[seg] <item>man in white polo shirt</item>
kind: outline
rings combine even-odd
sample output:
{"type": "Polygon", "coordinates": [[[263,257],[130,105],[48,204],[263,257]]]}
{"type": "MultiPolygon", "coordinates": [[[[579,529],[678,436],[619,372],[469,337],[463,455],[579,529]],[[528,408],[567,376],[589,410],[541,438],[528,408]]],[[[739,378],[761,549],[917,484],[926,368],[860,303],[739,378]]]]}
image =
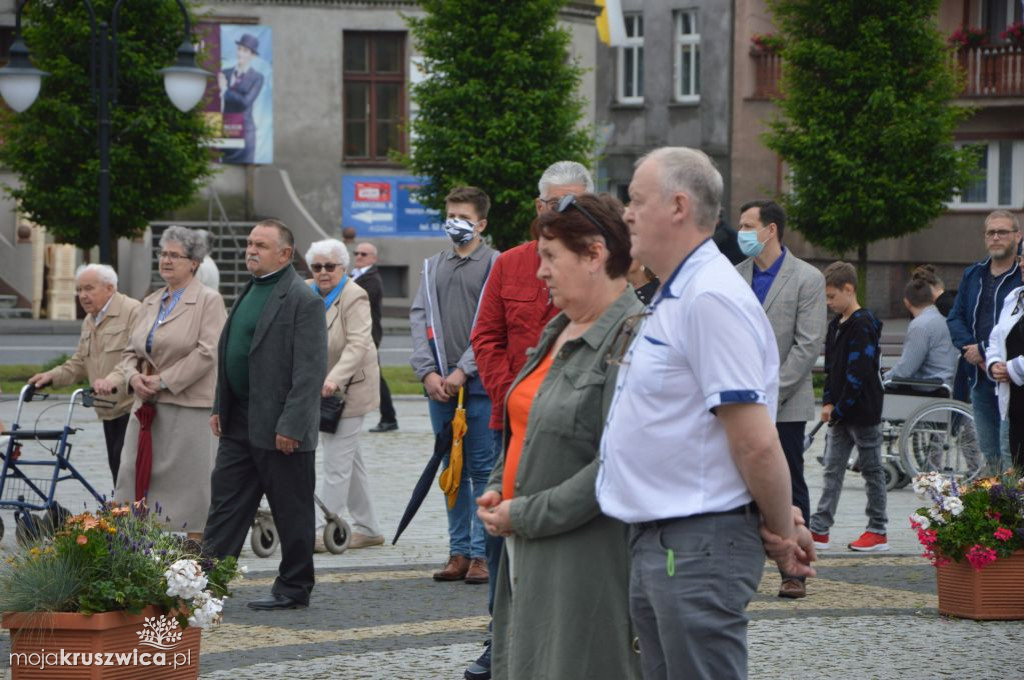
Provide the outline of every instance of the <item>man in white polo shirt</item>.
{"type": "Polygon", "coordinates": [[[643,319],[623,330],[634,338],[624,356],[608,358],[622,363],[602,443],[597,495],[604,513],[631,524],[631,614],[639,640],[644,678],[746,678],[746,607],[760,582],[766,550],[787,574],[812,576],[813,544],[798,509],[792,507],[789,472],[772,419],[776,406],[779,362],[773,330],[754,294],[711,239],[723,192],[722,178],[704,152],[680,147],[655,150],[638,161],[629,192],[631,202],[625,216],[632,238],[631,254],[664,281],[643,319]]]}

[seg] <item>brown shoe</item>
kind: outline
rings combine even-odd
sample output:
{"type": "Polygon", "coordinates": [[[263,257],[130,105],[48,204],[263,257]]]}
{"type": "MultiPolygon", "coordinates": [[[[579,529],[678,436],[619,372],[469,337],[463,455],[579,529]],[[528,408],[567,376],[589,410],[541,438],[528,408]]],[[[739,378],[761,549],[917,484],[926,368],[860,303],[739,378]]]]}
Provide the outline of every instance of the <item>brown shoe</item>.
{"type": "Polygon", "coordinates": [[[778,594],[779,598],[797,599],[806,597],[806,589],[805,582],[799,579],[791,578],[783,579],[778,594]]]}
{"type": "Polygon", "coordinates": [[[465,582],[469,584],[486,584],[489,580],[489,576],[487,564],[485,560],[481,558],[473,558],[470,563],[468,570],[465,577],[465,582]]]}
{"type": "Polygon", "coordinates": [[[433,574],[433,579],[437,581],[459,581],[465,578],[471,561],[466,557],[461,555],[451,555],[444,568],[433,574]]]}

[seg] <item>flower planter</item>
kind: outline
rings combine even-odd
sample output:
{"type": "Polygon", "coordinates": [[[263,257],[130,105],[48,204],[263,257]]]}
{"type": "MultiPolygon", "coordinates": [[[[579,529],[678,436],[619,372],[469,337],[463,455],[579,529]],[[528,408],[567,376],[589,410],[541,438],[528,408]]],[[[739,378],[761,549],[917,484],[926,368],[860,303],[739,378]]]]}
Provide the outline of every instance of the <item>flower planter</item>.
{"type": "Polygon", "coordinates": [[[939,612],[943,614],[978,620],[1013,620],[1024,619],[1024,551],[1017,551],[1011,557],[998,559],[977,571],[966,562],[949,562],[937,568],[939,612]]]}
{"type": "Polygon", "coordinates": [[[195,679],[199,675],[200,629],[191,625],[182,631],[174,625],[171,630],[182,634],[179,640],[173,632],[170,639],[156,635],[163,612],[156,607],[148,607],[139,615],[122,612],[112,612],[87,615],[76,613],[7,613],[3,615],[2,626],[11,630],[11,680],[29,679],[96,680],[103,678],[162,680],[195,679]]]}

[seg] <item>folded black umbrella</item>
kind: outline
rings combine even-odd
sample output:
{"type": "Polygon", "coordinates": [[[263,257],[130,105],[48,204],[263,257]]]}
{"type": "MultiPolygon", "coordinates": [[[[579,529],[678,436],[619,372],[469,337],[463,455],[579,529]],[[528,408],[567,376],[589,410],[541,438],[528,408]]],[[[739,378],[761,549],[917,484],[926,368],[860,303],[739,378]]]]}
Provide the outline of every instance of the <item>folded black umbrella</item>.
{"type": "Polygon", "coordinates": [[[436,435],[433,453],[415,486],[404,513],[400,521],[392,543],[394,545],[402,533],[409,524],[417,512],[430,489],[444,456],[451,451],[452,443],[452,426],[449,421],[444,426],[441,432],[436,435]]]}

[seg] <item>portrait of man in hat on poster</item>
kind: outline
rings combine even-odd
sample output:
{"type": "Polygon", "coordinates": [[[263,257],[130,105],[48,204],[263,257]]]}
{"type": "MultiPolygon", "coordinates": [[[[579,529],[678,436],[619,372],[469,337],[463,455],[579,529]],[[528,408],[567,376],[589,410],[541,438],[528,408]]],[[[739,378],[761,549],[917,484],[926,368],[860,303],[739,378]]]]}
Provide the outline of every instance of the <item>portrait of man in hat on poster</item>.
{"type": "Polygon", "coordinates": [[[262,109],[270,110],[268,91],[269,80],[264,74],[268,60],[266,54],[261,54],[269,49],[270,36],[268,27],[254,26],[222,26],[221,45],[222,63],[226,66],[217,74],[223,115],[223,134],[225,138],[242,140],[244,144],[240,147],[229,148],[224,152],[223,161],[227,163],[254,163],[271,161],[261,149],[261,140],[266,137],[259,128],[263,125],[262,109]],[[234,47],[234,64],[230,60],[232,43],[234,47]]]}

